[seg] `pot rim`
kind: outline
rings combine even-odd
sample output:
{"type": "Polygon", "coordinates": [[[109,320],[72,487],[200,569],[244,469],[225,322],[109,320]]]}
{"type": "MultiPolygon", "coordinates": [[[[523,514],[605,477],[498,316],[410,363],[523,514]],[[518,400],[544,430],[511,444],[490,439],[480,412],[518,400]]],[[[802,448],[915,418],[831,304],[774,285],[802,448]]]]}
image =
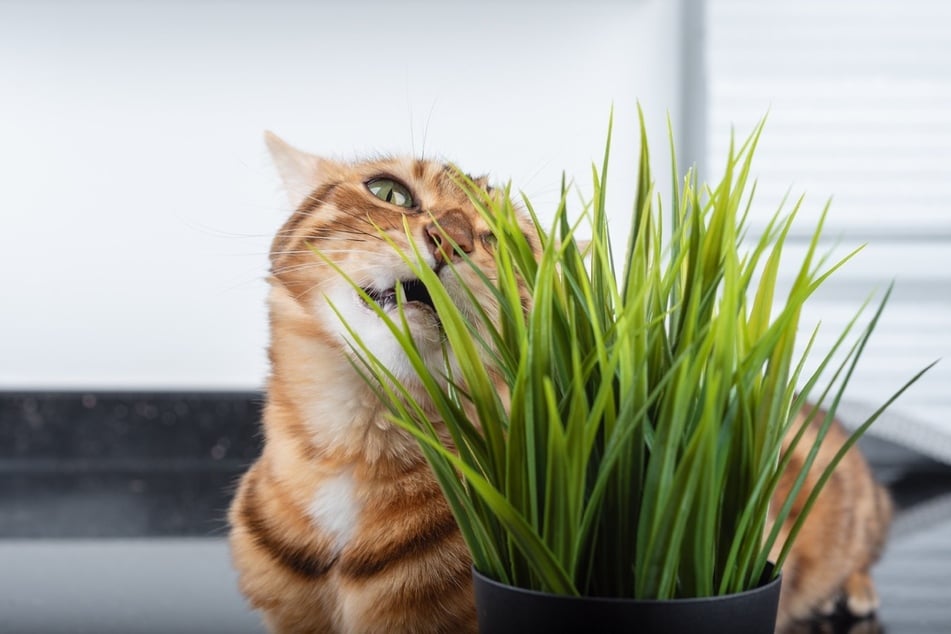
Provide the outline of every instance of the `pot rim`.
{"type": "MultiPolygon", "coordinates": [[[[579,601],[609,604],[628,603],[635,602],[647,605],[654,604],[698,605],[706,603],[713,603],[736,598],[750,598],[754,595],[761,593],[766,594],[776,585],[780,584],[782,580],[781,572],[774,578],[752,589],[736,593],[717,595],[706,597],[663,599],[639,599],[631,597],[573,596],[533,590],[510,585],[495,580],[478,571],[473,564],[471,568],[473,576],[481,582],[494,587],[512,592],[521,593],[533,596],[556,598],[568,601],[579,601]]],[[[767,562],[767,566],[763,574],[767,578],[773,574],[774,566],[771,562],[767,562]]]]}

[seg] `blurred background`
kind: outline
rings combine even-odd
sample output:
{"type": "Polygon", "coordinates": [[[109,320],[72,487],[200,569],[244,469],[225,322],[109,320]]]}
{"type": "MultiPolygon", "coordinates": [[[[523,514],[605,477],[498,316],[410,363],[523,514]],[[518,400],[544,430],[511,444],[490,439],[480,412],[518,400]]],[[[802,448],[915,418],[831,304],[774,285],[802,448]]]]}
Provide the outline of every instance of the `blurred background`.
{"type": "MultiPolygon", "coordinates": [[[[840,255],[864,243],[868,246],[820,292],[804,321],[823,324],[817,344],[820,352],[869,296],[895,282],[895,292],[849,389],[842,417],[854,426],[924,365],[945,357],[875,425],[880,470],[898,483],[902,465],[916,464],[927,472],[905,494],[918,501],[913,534],[951,536],[951,506],[939,464],[951,462],[951,82],[951,5],[941,0],[627,0],[339,2],[0,0],[0,538],[0,583],[0,631],[146,631],[254,631],[259,626],[242,608],[228,573],[183,575],[180,568],[201,561],[227,572],[223,517],[233,480],[257,453],[260,393],[266,373],[266,256],[270,238],[290,212],[264,148],[261,133],[268,128],[302,149],[343,159],[388,152],[446,159],[525,191],[542,210],[554,204],[562,171],[586,184],[592,161],[600,161],[611,106],[616,127],[609,190],[616,231],[625,231],[633,197],[638,101],[646,113],[659,192],[669,201],[666,118],[672,120],[680,166],[696,165],[707,181],[720,178],[732,131],[743,138],[769,113],[753,170],[759,182],[750,226],[762,227],[786,195],[805,198],[789,255],[799,255],[828,198],[832,198],[823,246],[840,255]],[[105,587],[119,607],[105,614],[86,599],[105,587]],[[151,571],[152,587],[123,583],[133,569],[151,571]],[[72,606],[59,620],[45,595],[72,606]],[[87,570],[81,585],[66,570],[87,570]],[[154,538],[143,550],[136,538],[154,538]]],[[[933,600],[901,617],[902,600],[885,601],[893,616],[889,631],[940,631],[951,619],[933,600]]],[[[904,584],[897,571],[890,579],[897,593],[904,584]]]]}
{"type": "Polygon", "coordinates": [[[619,177],[632,181],[636,98],[649,107],[659,149],[665,149],[664,112],[680,117],[678,10],[666,2],[538,3],[528,2],[141,2],[3,2],[0,155],[4,304],[20,310],[4,310],[0,323],[0,384],[10,387],[195,389],[258,389],[266,370],[265,276],[270,238],[290,213],[262,141],[265,128],[310,152],[347,159],[375,153],[421,154],[453,160],[474,173],[488,173],[547,201],[555,200],[562,170],[587,183],[590,163],[602,153],[612,103],[617,111],[619,177]]]}

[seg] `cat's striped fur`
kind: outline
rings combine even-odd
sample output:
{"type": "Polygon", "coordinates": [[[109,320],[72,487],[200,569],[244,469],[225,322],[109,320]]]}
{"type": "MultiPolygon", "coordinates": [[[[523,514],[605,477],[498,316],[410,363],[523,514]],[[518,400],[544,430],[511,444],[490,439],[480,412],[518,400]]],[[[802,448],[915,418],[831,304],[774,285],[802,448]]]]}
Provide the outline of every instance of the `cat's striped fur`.
{"type": "MultiPolygon", "coordinates": [[[[469,557],[448,507],[412,439],[386,421],[383,409],[349,363],[348,336],[335,309],[400,379],[413,386],[415,375],[387,330],[347,283],[311,250],[316,247],[359,284],[377,296],[412,276],[392,245],[378,237],[380,228],[403,250],[409,249],[403,224],[437,271],[448,256],[441,246],[447,234],[491,277],[493,264],[484,224],[454,180],[452,171],[441,163],[408,159],[386,159],[348,164],[303,154],[269,134],[268,144],[296,210],[272,242],[269,304],[271,329],[270,364],[264,420],[265,446],[261,457],[243,477],[230,511],[232,554],[243,592],[273,632],[320,633],[474,632],[475,628],[469,557]],[[409,209],[375,198],[366,184],[379,176],[404,184],[414,201],[409,209]]],[[[862,457],[853,451],[831,483],[788,563],[781,622],[805,616],[844,587],[858,610],[874,609],[874,592],[864,575],[880,548],[888,515],[887,499],[872,481],[862,457]]],[[[440,353],[438,326],[429,308],[409,306],[407,314],[415,339],[435,360],[440,353]]],[[[440,275],[452,295],[463,306],[465,298],[453,275],[440,275]]],[[[473,278],[470,289],[482,288],[473,278]]],[[[477,300],[489,304],[486,293],[477,300]]]]}

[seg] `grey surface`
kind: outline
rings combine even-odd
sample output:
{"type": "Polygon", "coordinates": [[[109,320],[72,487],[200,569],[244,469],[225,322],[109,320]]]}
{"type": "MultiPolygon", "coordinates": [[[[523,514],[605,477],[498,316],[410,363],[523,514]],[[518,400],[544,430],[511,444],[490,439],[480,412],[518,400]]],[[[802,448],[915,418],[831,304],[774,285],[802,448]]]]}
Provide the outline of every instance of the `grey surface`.
{"type": "Polygon", "coordinates": [[[934,634],[951,632],[951,521],[951,494],[931,504],[931,517],[908,517],[904,526],[899,523],[881,561],[872,571],[882,603],[879,618],[889,634],[934,634]]]}
{"type": "MultiPolygon", "coordinates": [[[[237,578],[230,564],[226,542],[222,539],[166,538],[123,540],[0,540],[0,631],[4,634],[120,634],[163,634],[179,632],[193,634],[247,634],[264,632],[258,616],[248,610],[237,589],[237,578]]],[[[951,603],[948,585],[951,562],[951,494],[935,500],[907,516],[900,517],[883,559],[873,571],[883,603],[877,621],[837,627],[821,631],[852,632],[880,631],[877,626],[892,634],[928,634],[951,631],[951,603]]]]}
{"type": "Polygon", "coordinates": [[[264,631],[259,618],[248,610],[237,589],[236,575],[231,567],[226,542],[222,539],[153,539],[120,540],[0,540],[0,631],[4,634],[167,634],[180,632],[190,634],[250,634],[264,631]]]}

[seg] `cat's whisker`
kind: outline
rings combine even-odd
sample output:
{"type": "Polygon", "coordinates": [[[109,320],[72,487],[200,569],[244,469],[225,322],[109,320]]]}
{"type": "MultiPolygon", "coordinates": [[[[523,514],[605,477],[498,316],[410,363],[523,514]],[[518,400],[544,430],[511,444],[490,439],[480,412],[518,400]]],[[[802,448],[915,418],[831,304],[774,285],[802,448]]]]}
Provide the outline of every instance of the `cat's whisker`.
{"type": "MultiPolygon", "coordinates": [[[[272,269],[271,273],[274,275],[280,275],[288,273],[298,272],[312,269],[315,270],[327,269],[326,264],[320,261],[316,261],[308,263],[284,267],[277,269],[272,269]]],[[[358,269],[360,268],[354,270],[351,276],[365,272],[372,271],[372,269],[358,269]]],[[[333,275],[333,272],[328,272],[328,274],[333,275]]]]}
{"type": "Polygon", "coordinates": [[[321,283],[317,282],[299,293],[295,295],[295,299],[299,301],[305,296],[311,293],[315,289],[321,285],[321,283]]]}
{"type": "Polygon", "coordinates": [[[365,252],[358,249],[319,249],[315,251],[291,251],[286,253],[282,252],[275,253],[276,257],[291,254],[314,256],[305,261],[294,264],[289,263],[285,266],[292,266],[316,264],[323,264],[323,258],[319,257],[322,255],[327,256],[354,255],[359,256],[364,254],[365,252]]]}
{"type": "Polygon", "coordinates": [[[334,232],[338,235],[332,236],[326,235],[326,230],[322,229],[304,233],[294,233],[278,234],[278,238],[284,238],[290,240],[306,240],[310,239],[315,240],[353,240],[382,239],[382,236],[375,234],[353,230],[341,229],[335,229],[334,232]]]}
{"type": "MultiPolygon", "coordinates": [[[[294,265],[290,265],[283,267],[271,270],[272,274],[277,275],[290,272],[296,272],[309,269],[321,269],[327,266],[322,260],[314,260],[308,262],[294,265]]],[[[354,278],[364,273],[372,273],[378,270],[376,266],[370,265],[354,266],[349,267],[349,275],[354,278]]]]}
{"type": "Polygon", "coordinates": [[[365,251],[358,249],[335,249],[319,248],[312,250],[308,249],[294,250],[284,250],[267,252],[273,255],[277,256],[290,255],[314,255],[318,252],[323,253],[365,253],[365,251]]]}
{"type": "Polygon", "coordinates": [[[312,269],[319,269],[325,266],[322,262],[308,262],[310,263],[288,266],[270,270],[272,275],[278,275],[312,269]]]}
{"type": "MultiPolygon", "coordinates": [[[[305,239],[315,237],[315,231],[311,231],[306,233],[288,232],[279,232],[275,235],[280,238],[299,239],[305,239]]],[[[354,230],[348,230],[344,228],[336,228],[332,230],[337,234],[352,235],[370,237],[371,234],[354,230]]]]}

